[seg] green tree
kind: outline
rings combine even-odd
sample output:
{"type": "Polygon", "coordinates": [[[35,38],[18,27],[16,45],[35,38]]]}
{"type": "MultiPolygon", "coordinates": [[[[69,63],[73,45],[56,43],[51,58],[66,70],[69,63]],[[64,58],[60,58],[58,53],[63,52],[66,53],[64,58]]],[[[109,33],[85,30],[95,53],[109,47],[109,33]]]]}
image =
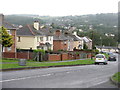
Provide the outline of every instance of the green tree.
{"type": "Polygon", "coordinates": [[[88,46],[84,43],[83,49],[88,49],[88,46]]]}
{"type": "Polygon", "coordinates": [[[8,47],[12,46],[13,42],[12,36],[9,34],[8,33],[6,28],[2,27],[0,29],[2,37],[1,44],[2,42],[2,47],[8,47]]]}

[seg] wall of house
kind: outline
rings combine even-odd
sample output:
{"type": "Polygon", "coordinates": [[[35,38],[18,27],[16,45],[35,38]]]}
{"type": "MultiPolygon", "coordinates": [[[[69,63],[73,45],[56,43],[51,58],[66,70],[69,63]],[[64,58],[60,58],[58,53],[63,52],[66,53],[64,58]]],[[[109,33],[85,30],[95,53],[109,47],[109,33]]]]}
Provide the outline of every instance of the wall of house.
{"type": "Polygon", "coordinates": [[[86,42],[86,44],[88,48],[88,49],[92,49],[92,42],[86,42]]]}
{"type": "Polygon", "coordinates": [[[78,48],[79,42],[80,41],[74,41],[74,46],[72,46],[77,48],[75,49],[80,49],[78,48]]]}
{"type": "Polygon", "coordinates": [[[67,41],[55,40],[53,42],[53,49],[54,51],[63,50],[68,50],[68,45],[67,41]],[[65,43],[66,41],[66,45],[65,43]]]}
{"type": "Polygon", "coordinates": [[[36,36],[35,39],[36,43],[35,41],[35,45],[39,46],[40,43],[44,43],[43,44],[47,43],[47,42],[51,44],[51,45],[50,49],[53,50],[53,36],[48,36],[48,40],[47,41],[47,36],[36,36]],[[43,37],[43,40],[40,40],[40,37],[43,37]],[[37,39],[38,39],[38,40],[37,41],[37,39]]]}
{"type": "Polygon", "coordinates": [[[31,36],[26,37],[24,36],[20,36],[20,42],[18,42],[18,39],[19,35],[17,38],[17,48],[20,49],[28,49],[33,48],[31,49],[36,49],[36,45],[37,47],[36,42],[35,40],[37,39],[34,37],[29,37],[31,36]]]}
{"type": "Polygon", "coordinates": [[[72,40],[70,41],[68,41],[68,51],[73,51],[74,47],[74,41],[72,40]]]}

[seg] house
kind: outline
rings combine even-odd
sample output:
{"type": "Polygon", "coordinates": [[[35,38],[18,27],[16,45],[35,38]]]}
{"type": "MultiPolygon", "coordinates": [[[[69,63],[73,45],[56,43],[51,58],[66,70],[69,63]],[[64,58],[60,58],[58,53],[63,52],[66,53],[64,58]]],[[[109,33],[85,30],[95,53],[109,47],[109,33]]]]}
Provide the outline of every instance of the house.
{"type": "Polygon", "coordinates": [[[40,25],[38,21],[36,21],[32,24],[34,25],[28,25],[24,26],[21,28],[17,30],[17,49],[39,49],[50,50],[48,49],[53,50],[53,35],[49,32],[50,31],[46,29],[42,29],[41,30],[40,25]]]}
{"type": "Polygon", "coordinates": [[[119,52],[119,51],[118,47],[106,46],[96,46],[96,49],[100,51],[101,52],[119,52]]]}
{"type": "Polygon", "coordinates": [[[0,14],[0,26],[4,26],[7,30],[10,35],[12,35],[13,43],[14,44],[10,47],[3,47],[3,52],[16,52],[16,30],[17,28],[13,26],[13,25],[9,23],[4,20],[4,15],[2,14],[0,14]]]}
{"type": "Polygon", "coordinates": [[[88,49],[92,49],[92,40],[90,38],[86,37],[80,37],[85,41],[83,42],[87,45],[88,49]]]}
{"type": "Polygon", "coordinates": [[[83,39],[77,35],[77,32],[73,32],[72,34],[70,33],[65,32],[65,36],[69,38],[69,41],[72,41],[70,43],[72,44],[68,47],[70,47],[70,51],[73,51],[75,49],[83,49],[83,39]]]}
{"type": "Polygon", "coordinates": [[[76,49],[83,49],[84,42],[82,38],[77,35],[77,32],[74,31],[72,35],[74,36],[74,47],[76,47],[76,49]]]}
{"type": "Polygon", "coordinates": [[[68,39],[64,34],[63,35],[61,30],[60,30],[56,30],[53,37],[53,50],[55,51],[62,50],[66,50],[67,52],[68,48],[68,39]]]}

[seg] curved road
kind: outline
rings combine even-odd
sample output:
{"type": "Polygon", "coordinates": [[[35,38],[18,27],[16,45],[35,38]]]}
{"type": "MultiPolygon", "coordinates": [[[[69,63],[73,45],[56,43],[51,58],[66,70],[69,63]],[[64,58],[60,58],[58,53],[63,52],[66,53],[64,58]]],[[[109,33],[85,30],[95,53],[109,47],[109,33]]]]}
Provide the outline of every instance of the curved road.
{"type": "Polygon", "coordinates": [[[2,82],[2,88],[119,88],[113,84],[109,81],[109,79],[114,73],[118,72],[118,60],[115,62],[108,62],[108,65],[90,65],[80,66],[62,67],[48,68],[42,69],[26,70],[16,71],[2,72],[2,81],[0,81],[1,84],[2,82]]]}

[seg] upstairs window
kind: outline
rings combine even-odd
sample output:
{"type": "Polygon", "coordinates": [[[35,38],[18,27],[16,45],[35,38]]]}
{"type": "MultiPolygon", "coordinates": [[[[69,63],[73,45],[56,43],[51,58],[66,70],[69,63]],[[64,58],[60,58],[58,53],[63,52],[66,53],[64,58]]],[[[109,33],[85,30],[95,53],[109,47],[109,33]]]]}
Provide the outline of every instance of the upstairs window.
{"type": "Polygon", "coordinates": [[[46,41],[50,40],[49,39],[48,35],[46,38],[46,41]]]}
{"type": "Polygon", "coordinates": [[[43,37],[40,37],[40,41],[43,41],[43,37]]]}
{"type": "Polygon", "coordinates": [[[19,36],[18,38],[18,42],[21,42],[21,38],[19,36]]]}
{"type": "Polygon", "coordinates": [[[37,37],[37,42],[39,42],[39,37],[37,37]]]}

